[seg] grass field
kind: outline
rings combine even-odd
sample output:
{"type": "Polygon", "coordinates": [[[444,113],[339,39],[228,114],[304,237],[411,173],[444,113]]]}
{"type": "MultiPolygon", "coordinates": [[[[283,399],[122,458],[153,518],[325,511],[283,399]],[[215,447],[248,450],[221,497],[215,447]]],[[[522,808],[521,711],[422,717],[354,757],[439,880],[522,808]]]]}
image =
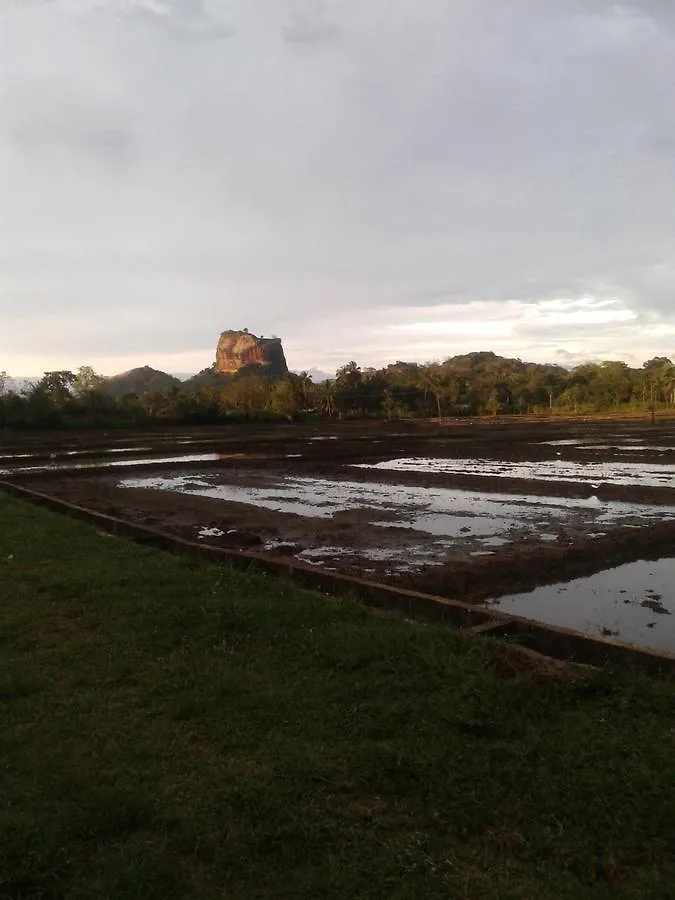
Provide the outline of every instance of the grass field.
{"type": "Polygon", "coordinates": [[[442,898],[675,897],[675,690],[669,685],[607,671],[576,681],[543,687],[497,677],[490,664],[495,644],[329,599],[259,575],[209,568],[97,533],[93,529],[0,496],[0,896],[8,898],[442,898]]]}

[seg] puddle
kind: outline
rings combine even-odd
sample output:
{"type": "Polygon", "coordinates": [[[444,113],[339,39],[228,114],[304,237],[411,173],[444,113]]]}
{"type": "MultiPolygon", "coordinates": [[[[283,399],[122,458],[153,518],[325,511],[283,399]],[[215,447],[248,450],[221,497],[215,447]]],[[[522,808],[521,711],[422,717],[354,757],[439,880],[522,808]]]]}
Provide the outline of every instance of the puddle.
{"type": "Polygon", "coordinates": [[[540,441],[539,445],[555,447],[573,447],[584,450],[612,450],[628,452],[643,451],[665,452],[674,448],[669,445],[650,445],[643,443],[643,439],[634,437],[626,437],[619,435],[611,435],[609,439],[614,438],[614,442],[608,443],[601,438],[573,438],[556,440],[540,441]]]}
{"type": "Polygon", "coordinates": [[[662,454],[671,451],[672,447],[640,444],[635,443],[628,445],[600,444],[588,444],[579,445],[579,449],[598,450],[609,450],[623,452],[633,452],[637,451],[642,452],[657,452],[662,454]]]}
{"type": "Polygon", "coordinates": [[[265,542],[263,545],[263,550],[272,550],[285,549],[290,550],[295,549],[295,544],[291,541],[280,539],[273,539],[265,542]]]}
{"type": "MultiPolygon", "coordinates": [[[[382,548],[374,547],[357,549],[338,546],[323,546],[315,548],[308,548],[298,553],[297,558],[302,561],[319,564],[345,557],[358,557],[374,562],[384,562],[389,563],[388,573],[415,572],[432,565],[442,565],[443,561],[439,557],[438,551],[424,546],[408,547],[403,551],[399,548],[382,548]]],[[[373,573],[376,569],[364,569],[363,571],[373,573]]]]}
{"type": "Polygon", "coordinates": [[[88,456],[90,457],[101,454],[114,453],[152,451],[153,448],[149,446],[133,446],[131,447],[108,448],[96,449],[85,449],[65,451],[63,454],[56,454],[57,458],[59,455],[70,456],[88,456]]]}
{"type": "Polygon", "coordinates": [[[638,561],[564,583],[540,587],[528,593],[505,596],[488,603],[501,611],[597,636],[607,637],[675,655],[675,594],[673,590],[675,579],[675,558],[666,558],[655,561],[638,561]]]}
{"type": "Polygon", "coordinates": [[[120,482],[120,487],[169,491],[258,506],[282,513],[291,513],[308,518],[329,518],[348,513],[356,514],[367,509],[367,523],[380,527],[410,529],[456,541],[461,540],[497,546],[525,538],[555,540],[562,529],[577,528],[585,532],[600,533],[599,525],[632,525],[638,527],[675,518],[675,508],[601,501],[595,496],[581,500],[555,497],[501,495],[447,488],[435,488],[348,481],[324,478],[285,476],[268,486],[241,486],[222,483],[222,472],[182,475],[126,478],[120,482]]]}
{"type": "Polygon", "coordinates": [[[675,464],[663,464],[644,462],[633,463],[627,462],[578,463],[560,460],[550,460],[526,462],[504,461],[486,459],[409,457],[389,460],[372,464],[366,463],[354,464],[357,468],[412,472],[425,474],[436,473],[451,475],[477,475],[481,477],[499,477],[531,480],[562,481],[589,484],[595,487],[602,483],[622,485],[654,487],[675,487],[675,464]]]}
{"type": "Polygon", "coordinates": [[[137,446],[130,447],[85,449],[58,451],[48,454],[45,450],[44,452],[22,453],[15,453],[0,455],[0,462],[4,463],[19,459],[38,459],[42,462],[46,457],[55,460],[67,457],[84,456],[92,458],[108,454],[152,451],[153,447],[137,446]]]}
{"type": "Polygon", "coordinates": [[[326,547],[308,548],[297,554],[298,559],[306,561],[318,561],[339,556],[354,555],[356,551],[352,548],[325,546],[326,547]]]}
{"type": "Polygon", "coordinates": [[[494,536],[487,538],[481,543],[487,546],[499,547],[509,542],[505,539],[494,536]]]}
{"type": "Polygon", "coordinates": [[[216,453],[185,455],[169,457],[147,457],[112,460],[98,458],[80,462],[68,461],[55,461],[47,463],[41,461],[31,466],[14,466],[8,469],[0,469],[0,475],[43,471],[76,470],[91,468],[110,468],[132,466],[160,465],[181,463],[202,462],[223,459],[225,455],[216,453]]]}
{"type": "Polygon", "coordinates": [[[198,532],[198,537],[201,538],[214,537],[218,537],[223,536],[226,532],[221,529],[217,527],[202,527],[198,532]]]}

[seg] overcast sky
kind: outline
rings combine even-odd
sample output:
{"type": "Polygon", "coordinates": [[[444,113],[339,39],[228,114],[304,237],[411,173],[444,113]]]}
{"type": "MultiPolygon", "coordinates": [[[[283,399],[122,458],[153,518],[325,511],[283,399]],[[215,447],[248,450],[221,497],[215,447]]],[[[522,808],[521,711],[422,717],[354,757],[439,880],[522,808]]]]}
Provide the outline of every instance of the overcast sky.
{"type": "Polygon", "coordinates": [[[426,361],[482,348],[531,360],[573,364],[586,359],[623,359],[635,366],[656,355],[675,356],[675,10],[674,0],[303,0],[0,0],[0,367],[17,376],[88,363],[107,375],[145,363],[174,372],[194,372],[212,363],[218,334],[229,327],[282,336],[290,368],[334,369],[349,359],[377,366],[399,359],[426,361]]]}

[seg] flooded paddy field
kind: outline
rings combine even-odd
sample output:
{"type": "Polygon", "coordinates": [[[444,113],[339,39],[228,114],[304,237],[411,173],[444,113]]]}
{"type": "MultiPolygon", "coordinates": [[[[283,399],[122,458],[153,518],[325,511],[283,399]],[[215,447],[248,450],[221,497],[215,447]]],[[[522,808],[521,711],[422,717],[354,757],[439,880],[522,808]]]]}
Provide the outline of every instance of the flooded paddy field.
{"type": "Polygon", "coordinates": [[[348,574],[495,607],[514,614],[675,653],[672,580],[662,575],[675,555],[675,422],[619,421],[523,421],[493,419],[453,421],[441,424],[412,422],[291,425],[85,436],[41,443],[37,439],[0,444],[0,476],[80,505],[198,541],[289,558],[348,574]]]}
{"type": "Polygon", "coordinates": [[[491,602],[491,606],[505,612],[557,625],[601,637],[652,648],[675,656],[675,627],[672,622],[675,611],[675,556],[656,560],[639,560],[566,582],[541,586],[529,592],[505,596],[491,602]]]}

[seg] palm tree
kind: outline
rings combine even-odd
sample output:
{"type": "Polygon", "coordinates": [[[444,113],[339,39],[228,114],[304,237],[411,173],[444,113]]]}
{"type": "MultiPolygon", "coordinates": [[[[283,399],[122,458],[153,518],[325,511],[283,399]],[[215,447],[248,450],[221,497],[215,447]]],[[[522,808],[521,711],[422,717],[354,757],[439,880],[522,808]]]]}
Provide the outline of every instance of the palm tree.
{"type": "Polygon", "coordinates": [[[327,380],[317,385],[317,390],[320,409],[330,417],[334,415],[335,411],[334,392],[334,381],[327,380]]]}

